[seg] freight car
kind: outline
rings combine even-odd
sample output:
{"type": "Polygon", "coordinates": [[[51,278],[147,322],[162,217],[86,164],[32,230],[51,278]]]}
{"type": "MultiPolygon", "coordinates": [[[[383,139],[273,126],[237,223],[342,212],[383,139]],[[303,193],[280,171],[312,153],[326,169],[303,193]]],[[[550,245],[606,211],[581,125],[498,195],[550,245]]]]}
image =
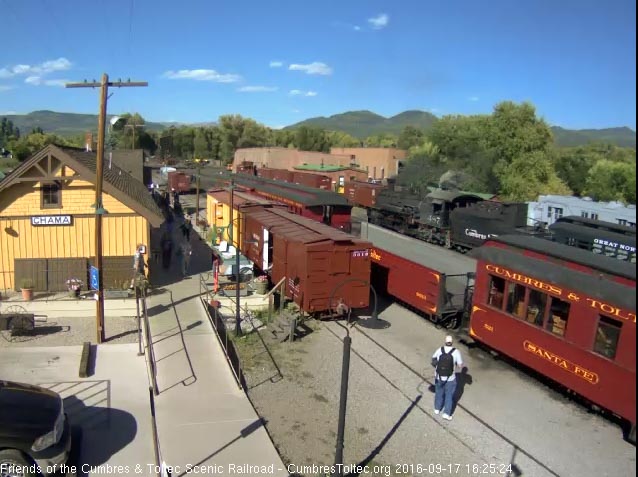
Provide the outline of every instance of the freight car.
{"type": "Polygon", "coordinates": [[[601,407],[625,419],[629,424],[627,438],[635,444],[636,402],[636,266],[562,244],[519,235],[493,238],[471,253],[478,261],[469,328],[469,333],[474,339],[538,372],[601,407]]]}
{"type": "Polygon", "coordinates": [[[440,252],[432,250],[432,246],[374,225],[362,223],[361,236],[372,242],[371,257],[372,269],[371,274],[372,284],[378,292],[390,295],[402,303],[426,315],[435,323],[450,328],[458,328],[472,291],[472,279],[475,267],[475,261],[461,255],[454,263],[446,258],[440,259],[440,252]]]}
{"type": "MultiPolygon", "coordinates": [[[[244,191],[287,205],[290,212],[312,219],[346,232],[350,231],[351,221],[351,206],[343,195],[337,193],[285,182],[276,181],[264,178],[241,174],[236,174],[231,177],[237,186],[244,191]]],[[[228,182],[231,178],[226,177],[228,182]]]]}
{"type": "Polygon", "coordinates": [[[557,242],[583,249],[632,263],[636,263],[636,228],[606,222],[574,216],[567,216],[559,219],[549,227],[553,238],[557,242]]]}
{"type": "Polygon", "coordinates": [[[255,175],[268,179],[276,180],[324,190],[332,190],[332,182],[331,178],[325,175],[305,172],[284,170],[285,169],[263,168],[258,168],[255,175]]]}
{"type": "Polygon", "coordinates": [[[315,221],[277,209],[255,206],[243,210],[243,231],[240,242],[240,250],[263,271],[269,275],[273,283],[277,283],[284,278],[285,296],[296,303],[303,312],[317,316],[335,315],[336,310],[361,309],[369,307],[370,254],[371,242],[362,240],[315,221]]]}
{"type": "Polygon", "coordinates": [[[167,181],[167,187],[169,192],[173,192],[182,193],[189,192],[192,188],[192,176],[183,172],[173,171],[168,172],[167,181]]]}

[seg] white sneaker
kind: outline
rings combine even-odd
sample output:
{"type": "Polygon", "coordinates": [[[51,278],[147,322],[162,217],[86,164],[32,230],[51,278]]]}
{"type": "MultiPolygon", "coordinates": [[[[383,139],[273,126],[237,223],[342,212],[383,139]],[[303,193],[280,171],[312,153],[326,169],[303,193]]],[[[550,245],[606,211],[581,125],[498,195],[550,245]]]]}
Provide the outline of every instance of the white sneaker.
{"type": "Polygon", "coordinates": [[[442,416],[443,419],[450,421],[452,420],[452,416],[449,415],[444,413],[442,416]]]}
{"type": "Polygon", "coordinates": [[[436,415],[440,414],[440,410],[435,409],[434,412],[436,415]]]}

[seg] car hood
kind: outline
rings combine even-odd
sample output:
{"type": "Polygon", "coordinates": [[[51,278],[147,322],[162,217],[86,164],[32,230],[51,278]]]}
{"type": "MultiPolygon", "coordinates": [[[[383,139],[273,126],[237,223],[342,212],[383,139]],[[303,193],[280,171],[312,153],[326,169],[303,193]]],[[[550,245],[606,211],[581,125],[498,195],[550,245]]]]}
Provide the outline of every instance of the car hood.
{"type": "Polygon", "coordinates": [[[58,394],[45,388],[37,386],[0,380],[0,435],[9,436],[35,438],[53,429],[57,417],[62,405],[62,400],[58,394]]]}

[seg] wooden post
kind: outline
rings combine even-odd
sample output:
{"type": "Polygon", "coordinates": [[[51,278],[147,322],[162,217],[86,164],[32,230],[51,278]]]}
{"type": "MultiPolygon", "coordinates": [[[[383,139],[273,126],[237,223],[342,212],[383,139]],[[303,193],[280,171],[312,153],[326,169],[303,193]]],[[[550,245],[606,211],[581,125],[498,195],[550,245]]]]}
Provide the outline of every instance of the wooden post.
{"type": "Polygon", "coordinates": [[[96,167],[95,222],[95,251],[96,261],[95,265],[98,270],[98,288],[96,291],[97,298],[96,305],[96,317],[97,339],[98,344],[102,343],[105,339],[104,324],[104,301],[102,255],[103,255],[102,232],[102,215],[106,212],[103,207],[102,200],[103,170],[106,115],[107,111],[108,90],[109,86],[122,87],[131,87],[148,86],[147,82],[109,82],[108,75],[104,72],[101,82],[66,83],[65,87],[70,88],[93,88],[100,87],[101,91],[100,98],[100,107],[98,119],[98,146],[96,162],[96,167]]]}

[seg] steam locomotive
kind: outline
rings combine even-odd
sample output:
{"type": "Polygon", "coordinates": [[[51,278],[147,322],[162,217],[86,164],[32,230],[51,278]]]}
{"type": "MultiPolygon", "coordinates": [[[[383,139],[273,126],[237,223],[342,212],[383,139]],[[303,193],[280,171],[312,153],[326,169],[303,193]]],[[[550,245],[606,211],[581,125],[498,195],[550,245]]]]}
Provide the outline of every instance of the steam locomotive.
{"type": "Polygon", "coordinates": [[[434,189],[422,198],[409,192],[391,186],[378,192],[373,205],[367,207],[369,222],[428,242],[465,252],[484,243],[487,239],[506,234],[521,234],[545,237],[549,232],[541,225],[534,227],[527,226],[527,203],[506,203],[488,200],[475,193],[450,189],[434,189]]]}

